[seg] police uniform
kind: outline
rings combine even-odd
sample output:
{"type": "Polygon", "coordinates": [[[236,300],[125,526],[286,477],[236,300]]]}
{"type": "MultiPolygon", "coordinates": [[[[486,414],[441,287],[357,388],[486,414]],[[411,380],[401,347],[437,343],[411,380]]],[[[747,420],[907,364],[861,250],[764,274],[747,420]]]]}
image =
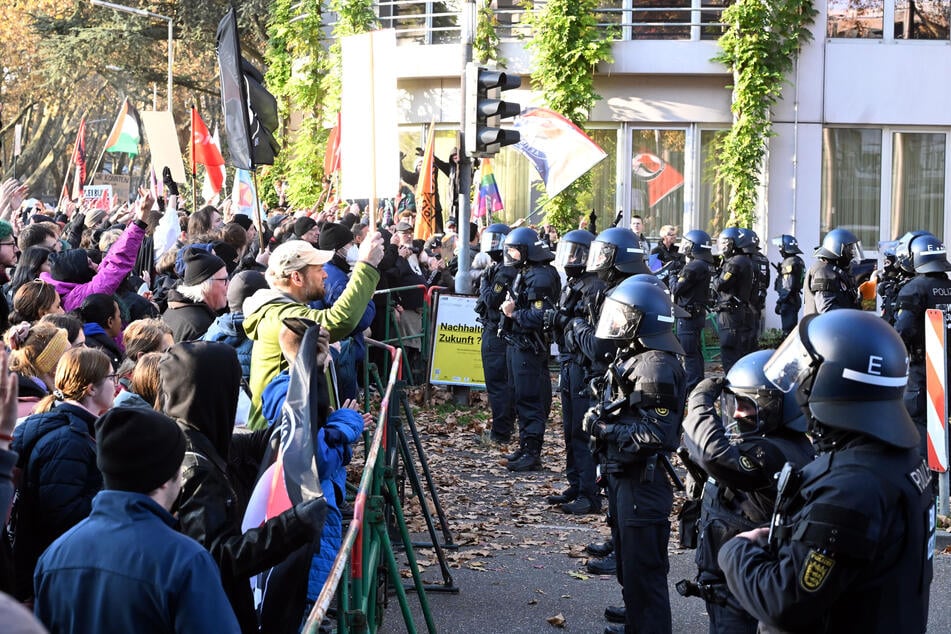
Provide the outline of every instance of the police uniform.
{"type": "Polygon", "coordinates": [[[701,335],[705,325],[708,305],[710,301],[710,283],[713,273],[712,265],[701,259],[691,258],[681,271],[671,289],[672,297],[675,303],[690,313],[690,317],[680,317],[677,321],[677,336],[685,352],[684,365],[686,376],[686,387],[687,393],[704,378],[704,362],[701,335]]]}
{"type": "Polygon", "coordinates": [[[672,628],[667,580],[669,565],[667,549],[670,531],[669,516],[672,506],[672,487],[663,464],[667,454],[676,448],[685,397],[685,374],[676,356],[669,352],[649,350],[624,358],[620,356],[611,375],[619,377],[617,382],[609,382],[604,386],[603,401],[612,403],[633,394],[617,412],[602,417],[591,433],[597,438],[596,449],[601,455],[602,468],[608,477],[610,513],[615,517],[612,533],[618,560],[617,575],[622,586],[626,613],[625,632],[670,632],[672,628]]]}
{"type": "Polygon", "coordinates": [[[506,354],[509,376],[513,389],[514,405],[519,424],[519,434],[520,444],[528,454],[540,455],[545,430],[551,407],[551,379],[548,367],[549,345],[544,330],[544,312],[555,307],[555,298],[559,297],[561,289],[561,280],[556,270],[549,264],[528,262],[519,274],[519,279],[513,286],[515,305],[510,332],[504,335],[507,345],[506,354]]]}
{"type": "Polygon", "coordinates": [[[894,448],[857,434],[844,448],[821,455],[780,490],[781,498],[789,500],[788,512],[780,515],[771,548],[746,539],[734,538],[721,547],[718,559],[730,590],[743,607],[761,622],[764,631],[895,633],[920,633],[927,629],[929,590],[933,573],[934,513],[930,471],[915,449],[894,448]]]}
{"type": "Polygon", "coordinates": [[[714,283],[714,289],[718,294],[716,309],[721,351],[721,359],[724,372],[728,372],[732,365],[752,349],[755,320],[755,313],[750,303],[754,277],[753,265],[749,257],[741,253],[736,253],[724,261],[719,274],[714,283]]]}
{"type": "Polygon", "coordinates": [[[765,309],[771,276],[769,259],[757,248],[755,249],[748,253],[753,269],[753,286],[750,296],[750,303],[754,313],[754,323],[752,335],[754,339],[748,350],[756,349],[756,340],[761,326],[762,314],[765,309]]]}
{"type": "Polygon", "coordinates": [[[921,436],[921,456],[927,456],[927,433],[925,347],[925,310],[930,309],[937,309],[947,312],[951,311],[951,280],[943,273],[927,273],[917,275],[901,288],[896,300],[897,313],[894,325],[908,349],[909,359],[909,376],[905,394],[906,407],[921,436]]]}
{"type": "Polygon", "coordinates": [[[684,443],[692,461],[709,476],[703,490],[697,549],[695,558],[698,568],[697,591],[707,604],[711,634],[755,634],[758,622],[742,608],[726,587],[723,573],[717,561],[717,554],[724,543],[736,534],[767,524],[772,513],[776,494],[775,476],[787,461],[803,466],[813,459],[812,445],[804,434],[782,427],[770,431],[767,435],[743,434],[736,443],[731,441],[714,406],[715,394],[702,389],[705,383],[691,394],[684,423],[684,443]]]}
{"type": "Polygon", "coordinates": [[[878,278],[876,290],[881,299],[881,317],[894,326],[897,313],[897,297],[902,287],[911,279],[905,275],[892,259],[891,263],[886,259],[882,272],[878,278]]]}
{"type": "Polygon", "coordinates": [[[851,274],[836,263],[819,257],[810,268],[806,276],[805,287],[805,302],[804,315],[825,313],[835,309],[850,308],[859,309],[858,289],[851,274]]]}
{"type": "Polygon", "coordinates": [[[481,351],[486,389],[492,415],[491,436],[496,441],[504,442],[509,440],[514,430],[514,407],[512,391],[506,359],[506,343],[499,335],[498,331],[502,316],[499,308],[505,299],[516,275],[515,269],[495,262],[485,270],[480,280],[479,301],[476,308],[482,320],[483,328],[481,351]]]}
{"type": "MultiPolygon", "coordinates": [[[[587,497],[594,505],[598,505],[598,493],[596,481],[596,470],[589,443],[590,437],[581,427],[585,413],[592,406],[592,397],[588,388],[588,364],[572,329],[555,330],[556,342],[559,346],[561,367],[559,385],[561,400],[564,438],[566,451],[566,474],[570,489],[580,496],[587,497]]],[[[605,285],[595,273],[587,272],[569,279],[562,292],[557,310],[568,325],[575,318],[584,319],[590,316],[596,298],[602,293],[605,285]]]]}
{"type": "Polygon", "coordinates": [[[775,286],[778,296],[776,307],[776,313],[780,315],[783,332],[784,336],[789,334],[798,322],[798,314],[802,304],[802,292],[805,269],[804,261],[797,254],[790,254],[785,257],[780,265],[775,286]]]}

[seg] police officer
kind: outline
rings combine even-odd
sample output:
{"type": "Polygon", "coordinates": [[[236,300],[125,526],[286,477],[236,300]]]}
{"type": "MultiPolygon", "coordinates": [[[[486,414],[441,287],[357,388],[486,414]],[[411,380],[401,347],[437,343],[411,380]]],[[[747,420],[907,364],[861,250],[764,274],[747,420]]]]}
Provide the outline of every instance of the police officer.
{"type": "Polygon", "coordinates": [[[490,439],[497,443],[506,443],[510,441],[515,426],[513,395],[506,362],[506,342],[499,337],[498,331],[501,318],[500,307],[513,283],[516,275],[514,267],[503,265],[503,242],[510,229],[507,225],[498,223],[488,226],[483,232],[481,238],[481,251],[488,254],[493,263],[483,271],[480,281],[479,300],[476,306],[483,328],[481,351],[486,389],[492,415],[490,439]]]}
{"type": "Polygon", "coordinates": [[[777,500],[771,526],[741,533],[722,546],[718,558],[729,588],[740,604],[766,628],[807,632],[917,633],[926,631],[930,585],[933,573],[934,505],[930,471],[918,452],[919,434],[902,401],[907,377],[907,351],[895,329],[870,312],[844,309],[805,318],[764,367],[768,379],[784,392],[795,390],[798,401],[802,404],[819,457],[801,469],[784,469],[779,478],[777,500]]]}
{"type": "Polygon", "coordinates": [[[743,252],[749,256],[753,269],[753,286],[750,296],[750,304],[754,312],[754,323],[751,334],[752,340],[748,346],[747,350],[755,350],[757,346],[757,339],[762,326],[762,314],[765,308],[771,277],[769,260],[761,251],[760,239],[757,233],[749,228],[750,240],[745,242],[743,252]]]}
{"type": "Polygon", "coordinates": [[[541,467],[540,458],[545,428],[551,409],[551,380],[548,368],[549,344],[544,332],[544,312],[555,307],[555,299],[560,295],[561,283],[558,273],[550,264],[554,256],[535,231],[527,227],[520,227],[509,232],[504,243],[505,261],[518,271],[508,298],[499,306],[502,313],[509,321],[499,328],[507,344],[506,358],[508,363],[509,379],[512,383],[515,409],[519,424],[519,449],[508,457],[507,468],[516,472],[536,470],[541,467]]]}
{"type": "Polygon", "coordinates": [[[784,337],[790,333],[798,321],[798,312],[802,305],[802,290],[805,271],[804,261],[799,256],[802,252],[795,237],[788,234],[784,234],[772,240],[773,244],[778,247],[783,260],[778,266],[776,279],[774,287],[778,295],[775,311],[780,316],[784,337]]]}
{"type": "Polygon", "coordinates": [[[787,461],[803,467],[813,459],[812,445],[805,434],[806,422],[792,392],[784,394],[766,379],[762,366],[772,356],[773,350],[760,350],[744,356],[731,369],[725,379],[706,379],[689,395],[687,415],[684,420],[684,442],[692,462],[708,477],[703,490],[696,559],[698,574],[695,583],[682,582],[677,585],[678,591],[685,590],[685,594],[698,594],[706,601],[711,634],[755,634],[758,622],[742,609],[727,589],[716,556],[723,542],[739,533],[768,523],[775,502],[776,490],[775,476],[787,461]],[[716,408],[718,399],[721,403],[720,414],[716,408]]]}
{"type": "Polygon", "coordinates": [[[585,267],[591,243],[596,235],[584,230],[574,230],[565,234],[557,245],[554,266],[565,272],[567,281],[562,291],[557,308],[546,312],[545,319],[546,327],[550,328],[559,347],[560,377],[559,383],[566,454],[566,476],[570,486],[559,494],[548,496],[547,501],[551,504],[560,504],[563,511],[572,514],[598,513],[601,507],[596,480],[596,470],[589,444],[589,435],[581,429],[585,412],[592,406],[592,398],[585,379],[587,373],[583,354],[571,330],[565,335],[565,328],[573,318],[587,318],[595,298],[605,287],[595,272],[586,272],[585,267]]]}
{"type": "Polygon", "coordinates": [[[753,349],[756,315],[750,301],[753,289],[754,274],[752,262],[746,252],[753,244],[753,235],[749,229],[730,227],[721,232],[718,239],[719,250],[723,260],[718,274],[713,283],[714,290],[717,294],[716,310],[721,352],[721,359],[724,372],[728,372],[736,361],[753,349]]]}
{"type": "Polygon", "coordinates": [[[709,234],[701,230],[692,230],[685,234],[681,242],[680,250],[688,261],[673,282],[671,291],[674,302],[688,312],[689,316],[677,319],[677,336],[685,352],[684,363],[688,391],[693,389],[704,377],[704,363],[701,336],[705,323],[708,308],[712,301],[710,283],[713,273],[713,264],[712,243],[709,234]]]}
{"type": "Polygon", "coordinates": [[[844,308],[860,308],[857,284],[849,271],[849,265],[854,259],[862,260],[862,251],[858,240],[853,233],[845,229],[837,228],[828,232],[823,239],[822,245],[815,251],[816,262],[809,268],[805,282],[805,315],[828,312],[832,310],[844,308]]]}
{"type": "Polygon", "coordinates": [[[921,455],[927,457],[927,434],[925,348],[925,310],[938,309],[948,313],[951,309],[951,283],[946,272],[951,270],[943,243],[935,236],[928,234],[913,237],[908,244],[909,261],[916,275],[902,287],[896,299],[897,312],[894,326],[905,344],[909,354],[909,377],[905,397],[906,407],[921,436],[921,455]]]}
{"type": "Polygon", "coordinates": [[[602,381],[599,402],[585,415],[585,426],[596,441],[596,451],[601,454],[603,473],[607,474],[611,509],[616,519],[612,527],[625,610],[625,625],[623,629],[610,628],[606,631],[671,632],[671,616],[667,586],[669,519],[672,503],[672,488],[667,473],[669,451],[676,449],[685,398],[685,374],[676,355],[684,353],[673,331],[673,306],[666,294],[656,286],[631,279],[623,282],[610,292],[603,303],[596,332],[598,338],[614,342],[620,349],[602,381]]]}
{"type": "Polygon", "coordinates": [[[880,248],[883,258],[881,270],[876,272],[876,291],[881,300],[881,317],[894,326],[897,309],[895,303],[899,291],[909,277],[903,272],[896,259],[896,249],[898,240],[880,243],[880,248]]]}

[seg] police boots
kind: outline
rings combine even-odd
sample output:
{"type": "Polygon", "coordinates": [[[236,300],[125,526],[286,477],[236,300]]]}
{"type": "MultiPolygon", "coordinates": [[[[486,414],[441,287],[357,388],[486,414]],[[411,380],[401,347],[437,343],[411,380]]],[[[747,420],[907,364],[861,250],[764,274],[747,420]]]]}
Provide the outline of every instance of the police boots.
{"type": "Polygon", "coordinates": [[[541,442],[537,439],[531,438],[527,438],[524,443],[521,454],[517,459],[508,461],[507,469],[514,472],[520,472],[540,470],[541,468],[540,456],[541,448],[541,442]]]}

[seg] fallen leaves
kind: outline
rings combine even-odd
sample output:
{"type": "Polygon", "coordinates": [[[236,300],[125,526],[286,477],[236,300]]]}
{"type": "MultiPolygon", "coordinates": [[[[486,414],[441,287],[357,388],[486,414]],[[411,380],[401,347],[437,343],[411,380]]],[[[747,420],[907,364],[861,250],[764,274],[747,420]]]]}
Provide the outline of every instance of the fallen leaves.
{"type": "Polygon", "coordinates": [[[564,628],[566,624],[566,620],[564,616],[560,613],[556,615],[548,618],[547,622],[552,625],[559,628],[564,628]]]}

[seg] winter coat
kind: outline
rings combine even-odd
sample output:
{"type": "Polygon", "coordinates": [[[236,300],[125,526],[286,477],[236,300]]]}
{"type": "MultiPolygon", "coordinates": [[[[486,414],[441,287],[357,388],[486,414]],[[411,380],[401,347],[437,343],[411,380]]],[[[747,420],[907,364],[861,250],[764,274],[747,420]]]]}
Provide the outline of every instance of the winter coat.
{"type": "Polygon", "coordinates": [[[33,414],[36,406],[41,399],[49,394],[49,393],[44,383],[38,379],[18,373],[18,408],[17,415],[18,419],[22,419],[33,414]]]}
{"type": "Polygon", "coordinates": [[[195,302],[173,289],[168,294],[168,307],[162,315],[162,319],[172,330],[173,338],[175,342],[200,340],[218,316],[205,302],[195,302]]]}
{"type": "Polygon", "coordinates": [[[145,226],[139,221],[132,221],[103,258],[95,275],[89,282],[79,283],[56,280],[47,272],[40,273],[40,279],[53,285],[61,297],[63,311],[69,312],[79,308],[86,297],[95,293],[114,294],[134,266],[139,247],[145,235],[145,226]]]}
{"type": "Polygon", "coordinates": [[[211,556],[199,543],[177,531],[175,518],[147,495],[107,489],[93,498],[91,515],[59,538],[40,558],[35,577],[36,593],[35,614],[53,632],[133,632],[145,634],[224,632],[237,634],[241,630],[222,587],[218,570],[211,556]]]}
{"type": "Polygon", "coordinates": [[[352,276],[344,291],[330,308],[320,310],[312,309],[273,289],[261,289],[245,301],[243,312],[245,316],[244,329],[254,343],[252,354],[249,384],[252,396],[252,406],[249,427],[259,429],[267,425],[261,413],[261,396],[265,386],[287,366],[278,342],[278,337],[283,319],[289,317],[300,317],[314,320],[330,332],[330,342],[338,341],[346,337],[358,326],[375,291],[380,273],[367,263],[356,263],[352,276]]]}
{"type": "Polygon", "coordinates": [[[15,428],[11,449],[19,454],[18,466],[22,472],[22,485],[16,505],[16,532],[14,551],[17,579],[17,597],[24,599],[32,595],[34,570],[38,557],[54,540],[89,514],[92,500],[102,487],[102,477],[97,467],[94,425],[96,417],[84,408],[68,403],[60,403],[49,412],[32,415],[15,428]]]}
{"type": "Polygon", "coordinates": [[[248,337],[243,328],[244,316],[242,312],[232,312],[219,316],[211,325],[201,339],[205,341],[224,343],[232,347],[236,350],[242,371],[242,376],[247,382],[249,378],[253,343],[248,337]]]}
{"type": "Polygon", "coordinates": [[[83,328],[86,342],[86,347],[99,349],[109,357],[114,370],[117,370],[125,357],[124,353],[117,342],[107,334],[100,324],[92,322],[84,324],[83,328]]]}

